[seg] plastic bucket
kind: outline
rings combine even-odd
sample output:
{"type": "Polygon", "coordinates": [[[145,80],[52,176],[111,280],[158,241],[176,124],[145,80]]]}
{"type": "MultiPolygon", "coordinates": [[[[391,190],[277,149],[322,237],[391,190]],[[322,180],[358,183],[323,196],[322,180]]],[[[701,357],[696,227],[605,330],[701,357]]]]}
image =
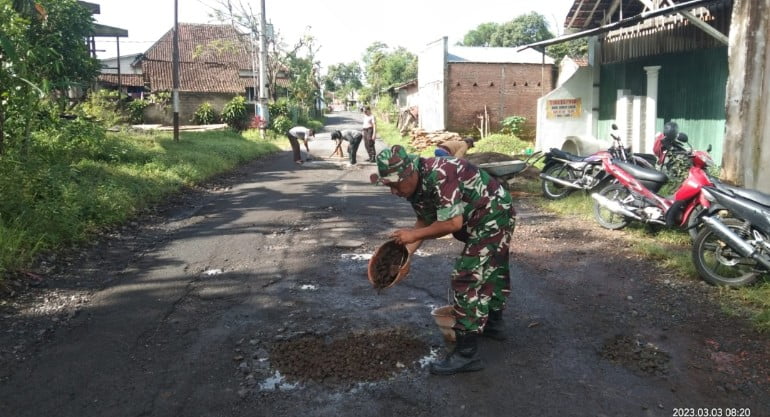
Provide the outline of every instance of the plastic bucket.
{"type": "Polygon", "coordinates": [[[445,342],[450,343],[455,343],[456,337],[453,327],[456,322],[453,312],[453,305],[448,305],[433,309],[431,313],[444,338],[445,342]]]}

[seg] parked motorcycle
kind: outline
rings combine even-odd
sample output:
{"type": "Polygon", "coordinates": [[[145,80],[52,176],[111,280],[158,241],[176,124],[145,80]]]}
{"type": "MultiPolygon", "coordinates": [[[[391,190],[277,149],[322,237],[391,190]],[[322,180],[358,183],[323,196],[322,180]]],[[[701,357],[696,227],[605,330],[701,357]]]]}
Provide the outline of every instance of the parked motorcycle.
{"type": "Polygon", "coordinates": [[[770,195],[757,191],[731,186],[715,181],[714,185],[703,188],[702,193],[711,204],[708,214],[702,218],[703,229],[699,233],[693,243],[692,252],[692,260],[701,277],[709,283],[720,286],[737,287],[749,285],[770,270],[770,195]]]}
{"type": "Polygon", "coordinates": [[[544,166],[540,175],[542,192],[547,199],[557,200],[565,197],[576,190],[583,190],[588,191],[602,188],[612,180],[602,168],[602,156],[606,154],[612,158],[651,168],[656,164],[656,156],[649,154],[633,154],[630,148],[624,147],[617,132],[617,126],[613,123],[611,136],[613,141],[612,146],[605,151],[600,151],[588,156],[579,156],[552,147],[544,156],[544,166]]]}
{"type": "Polygon", "coordinates": [[[692,162],[690,157],[692,152],[692,147],[689,145],[687,135],[683,133],[680,135],[678,124],[672,121],[665,123],[663,131],[656,135],[653,148],[653,152],[657,159],[657,169],[667,174],[671,183],[679,185],[687,176],[692,162]]]}
{"type": "MultiPolygon", "coordinates": [[[[708,167],[715,164],[709,154],[711,147],[707,151],[692,151],[689,155],[691,163],[687,179],[681,184],[671,197],[665,197],[658,194],[661,188],[669,182],[669,177],[661,171],[614,160],[608,156],[602,156],[603,169],[618,182],[609,185],[597,193],[593,193],[595,218],[602,227],[613,230],[622,229],[634,220],[650,224],[664,225],[671,228],[676,227],[689,230],[692,238],[696,235],[701,207],[709,204],[701,194],[702,187],[713,184],[707,172],[708,167]]],[[[685,139],[686,135],[681,133],[681,138],[685,139]]]]}

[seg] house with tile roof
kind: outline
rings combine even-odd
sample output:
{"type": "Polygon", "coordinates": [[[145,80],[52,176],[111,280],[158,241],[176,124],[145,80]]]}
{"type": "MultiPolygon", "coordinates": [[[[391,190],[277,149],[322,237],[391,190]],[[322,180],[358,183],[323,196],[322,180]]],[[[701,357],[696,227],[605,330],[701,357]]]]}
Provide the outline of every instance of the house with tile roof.
{"type": "MultiPolygon", "coordinates": [[[[180,120],[184,122],[191,120],[196,109],[204,102],[208,102],[218,111],[236,95],[244,95],[249,99],[253,98],[256,81],[253,61],[248,36],[240,33],[229,25],[179,23],[178,27],[180,120]]],[[[173,50],[173,29],[171,29],[146,51],[140,62],[145,88],[150,92],[173,90],[172,54],[173,50]]]]}
{"type": "MultiPolygon", "coordinates": [[[[210,103],[218,112],[236,95],[244,95],[249,102],[255,97],[256,73],[253,69],[255,64],[248,35],[242,34],[229,25],[178,23],[180,120],[184,123],[189,122],[197,108],[204,102],[210,103]]],[[[142,88],[146,94],[158,92],[167,92],[173,90],[173,29],[170,29],[145,52],[131,59],[131,69],[123,71],[119,81],[115,71],[103,70],[99,78],[100,86],[108,88],[122,87],[125,92],[126,87],[142,88]]],[[[145,114],[145,121],[149,123],[171,123],[171,112],[149,107],[145,114]]],[[[114,59],[122,63],[124,57],[114,59]]],[[[109,62],[103,61],[106,67],[110,67],[109,62]]]]}
{"type": "Polygon", "coordinates": [[[101,59],[102,68],[98,79],[100,87],[115,90],[119,90],[126,93],[134,98],[143,98],[146,92],[144,84],[144,80],[141,69],[141,59],[144,54],[139,53],[101,59]]]}

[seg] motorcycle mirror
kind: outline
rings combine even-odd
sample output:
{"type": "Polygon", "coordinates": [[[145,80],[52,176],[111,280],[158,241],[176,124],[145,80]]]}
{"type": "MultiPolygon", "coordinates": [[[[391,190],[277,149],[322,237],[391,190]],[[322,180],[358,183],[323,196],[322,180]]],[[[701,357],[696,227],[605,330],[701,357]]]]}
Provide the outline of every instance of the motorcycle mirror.
{"type": "Polygon", "coordinates": [[[712,146],[713,145],[709,144],[706,152],[709,153],[712,151],[712,146]]]}
{"type": "Polygon", "coordinates": [[[676,140],[678,141],[686,143],[688,142],[688,137],[686,133],[681,132],[677,134],[676,140]]]}
{"type": "Polygon", "coordinates": [[[618,127],[614,122],[611,126],[612,130],[618,130],[618,127]]]}

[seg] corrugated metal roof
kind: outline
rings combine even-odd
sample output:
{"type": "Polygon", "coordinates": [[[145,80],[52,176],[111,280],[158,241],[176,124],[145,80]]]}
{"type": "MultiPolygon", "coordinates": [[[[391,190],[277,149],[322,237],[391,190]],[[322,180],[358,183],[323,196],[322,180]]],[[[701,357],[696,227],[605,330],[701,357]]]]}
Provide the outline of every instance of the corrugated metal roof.
{"type": "Polygon", "coordinates": [[[491,47],[448,46],[447,62],[496,63],[540,64],[544,62],[547,64],[553,64],[554,60],[546,55],[543,62],[543,55],[536,51],[530,49],[517,52],[517,48],[491,47]]]}
{"type": "MultiPolygon", "coordinates": [[[[628,18],[639,14],[644,10],[644,6],[642,2],[638,0],[621,0],[617,3],[616,0],[575,0],[566,17],[564,27],[569,30],[584,30],[599,27],[607,15],[611,15],[610,21],[616,21],[628,18]],[[618,6],[613,8],[613,4],[618,6]]],[[[680,3],[683,1],[671,0],[675,3],[680,3]]]]}
{"type": "MultiPolygon", "coordinates": [[[[603,20],[605,24],[631,18],[639,15],[645,12],[650,12],[641,0],[574,0],[574,1],[565,19],[564,28],[570,32],[586,30],[601,27],[603,20]],[[608,15],[609,19],[604,20],[608,15]]],[[[694,2],[691,0],[668,0],[659,6],[661,8],[669,7],[673,4],[675,5],[694,2]]]]}

